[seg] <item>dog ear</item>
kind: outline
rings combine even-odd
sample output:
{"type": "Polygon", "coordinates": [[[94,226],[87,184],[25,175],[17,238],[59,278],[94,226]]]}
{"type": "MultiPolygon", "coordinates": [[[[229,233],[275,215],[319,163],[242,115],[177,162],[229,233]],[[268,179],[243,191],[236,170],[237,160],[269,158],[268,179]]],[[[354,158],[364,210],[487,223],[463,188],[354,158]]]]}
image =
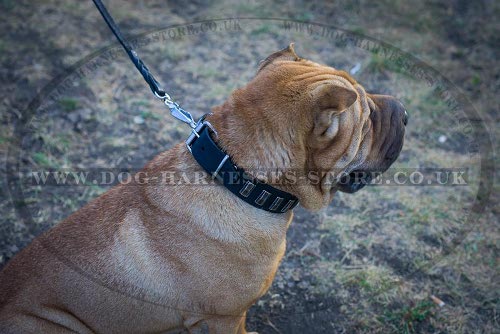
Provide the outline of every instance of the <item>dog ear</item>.
{"type": "Polygon", "coordinates": [[[260,62],[259,67],[257,73],[261,71],[262,69],[276,60],[285,60],[298,61],[302,59],[296,54],[296,53],[294,49],[294,43],[290,43],[290,45],[286,48],[276,52],[270,55],[265,59],[260,62]]]}
{"type": "Polygon", "coordinates": [[[312,97],[316,112],[315,114],[313,134],[317,137],[322,137],[326,139],[330,139],[334,137],[338,130],[338,121],[335,123],[335,117],[350,107],[357,100],[358,96],[355,90],[342,86],[331,84],[324,84],[315,88],[312,92],[312,97]]]}

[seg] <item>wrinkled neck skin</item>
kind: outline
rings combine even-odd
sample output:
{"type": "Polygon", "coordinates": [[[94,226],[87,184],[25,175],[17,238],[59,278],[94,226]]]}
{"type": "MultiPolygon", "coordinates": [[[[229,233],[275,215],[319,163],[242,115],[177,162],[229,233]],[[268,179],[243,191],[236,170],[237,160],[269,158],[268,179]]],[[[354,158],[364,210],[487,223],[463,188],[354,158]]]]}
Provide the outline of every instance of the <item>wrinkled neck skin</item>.
{"type": "Polygon", "coordinates": [[[290,193],[298,197],[302,205],[307,202],[298,185],[285,180],[285,173],[292,173],[294,177],[305,177],[305,166],[306,161],[304,145],[301,135],[296,128],[290,126],[290,120],[282,122],[278,119],[266,119],[266,114],[273,114],[260,112],[259,109],[268,107],[271,111],[273,107],[263,105],[244,90],[236,90],[223,105],[213,108],[213,113],[206,118],[218,132],[217,144],[228,153],[235,164],[254,177],[279,189],[290,193]]]}
{"type": "MultiPolygon", "coordinates": [[[[220,184],[212,180],[195,160],[183,143],[177,145],[170,150],[161,154],[151,161],[144,169],[148,175],[160,175],[165,171],[175,171],[184,173],[188,175],[201,175],[196,182],[200,185],[172,184],[147,185],[143,187],[143,193],[151,207],[160,212],[160,216],[175,216],[180,221],[186,222],[184,228],[206,236],[210,240],[215,240],[226,243],[234,243],[250,249],[255,242],[259,243],[261,249],[268,249],[271,254],[275,253],[277,241],[285,241],[286,231],[293,217],[292,211],[281,214],[272,213],[256,208],[241,200],[220,184]]],[[[170,229],[169,222],[162,222],[154,227],[170,229]]]]}
{"type": "Polygon", "coordinates": [[[255,110],[263,107],[255,103],[241,103],[240,99],[245,99],[237,92],[221,106],[213,108],[214,113],[206,118],[218,132],[217,142],[231,157],[234,163],[256,177],[261,173],[283,171],[296,167],[294,163],[293,147],[296,143],[294,129],[288,129],[268,128],[277,121],[263,119],[265,113],[260,113],[255,110]]]}

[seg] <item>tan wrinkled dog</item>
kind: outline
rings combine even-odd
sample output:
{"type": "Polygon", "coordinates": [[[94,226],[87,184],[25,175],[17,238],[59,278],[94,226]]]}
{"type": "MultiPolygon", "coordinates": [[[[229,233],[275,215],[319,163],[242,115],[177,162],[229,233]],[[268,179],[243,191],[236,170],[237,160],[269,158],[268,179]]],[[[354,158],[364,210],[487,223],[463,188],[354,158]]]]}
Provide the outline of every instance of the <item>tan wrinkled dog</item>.
{"type": "MultiPolygon", "coordinates": [[[[0,275],[0,333],[164,333],[185,328],[191,333],[245,333],[245,315],[248,308],[269,288],[285,249],[285,235],[293,215],[291,211],[283,214],[270,213],[247,204],[221,186],[150,184],[119,185],[93,201],[38,238],[9,262],[0,275]]],[[[400,103],[392,97],[369,94],[346,73],[298,57],[291,46],[272,55],[262,63],[256,76],[248,85],[235,91],[222,106],[215,107],[208,119],[218,132],[218,144],[227,151],[235,164],[248,170],[295,170],[306,176],[312,170],[331,171],[386,170],[399,154],[402,146],[406,113],[400,103]]],[[[320,182],[289,183],[278,187],[297,196],[304,207],[314,210],[328,205],[336,191],[355,192],[359,186],[326,182],[326,178],[320,182]]],[[[150,176],[173,170],[192,173],[203,171],[182,143],[169,150],[161,153],[142,170],[150,176]]]]}

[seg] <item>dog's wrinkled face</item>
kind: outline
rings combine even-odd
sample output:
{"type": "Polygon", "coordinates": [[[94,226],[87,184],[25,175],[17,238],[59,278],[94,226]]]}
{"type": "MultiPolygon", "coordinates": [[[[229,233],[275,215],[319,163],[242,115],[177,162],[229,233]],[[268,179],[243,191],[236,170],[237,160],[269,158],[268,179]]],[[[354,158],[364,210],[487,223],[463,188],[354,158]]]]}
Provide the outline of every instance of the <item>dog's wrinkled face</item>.
{"type": "MultiPolygon", "coordinates": [[[[336,191],[352,193],[362,188],[369,180],[371,172],[384,172],[393,163],[401,151],[407,115],[401,103],[391,96],[369,94],[352,78],[345,72],[300,58],[295,53],[292,46],[271,55],[262,62],[254,79],[245,87],[234,92],[228,101],[237,114],[239,122],[246,123],[240,129],[239,137],[243,134],[246,140],[255,144],[251,149],[260,154],[258,161],[268,160],[274,162],[264,166],[268,168],[301,170],[304,176],[314,182],[284,187],[298,196],[303,206],[310,209],[318,209],[329,203],[336,191]],[[264,142],[264,146],[259,146],[258,142],[264,142]]],[[[235,152],[236,161],[245,161],[245,157],[235,152]]],[[[230,116],[225,122],[232,122],[230,116]]]]}

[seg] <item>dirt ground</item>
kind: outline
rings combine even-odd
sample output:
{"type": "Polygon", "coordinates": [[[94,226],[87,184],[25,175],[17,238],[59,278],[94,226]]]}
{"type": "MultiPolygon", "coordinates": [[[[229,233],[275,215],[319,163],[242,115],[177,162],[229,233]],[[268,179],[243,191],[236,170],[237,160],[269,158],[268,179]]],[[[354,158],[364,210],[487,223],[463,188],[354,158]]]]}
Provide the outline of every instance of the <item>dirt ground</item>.
{"type": "MultiPolygon", "coordinates": [[[[494,155],[498,130],[499,46],[499,1],[425,1],[417,3],[389,0],[373,2],[364,0],[329,2],[299,1],[266,3],[262,1],[129,1],[105,0],[106,5],[147,64],[183,107],[198,117],[224,101],[228,94],[251,79],[261,59],[295,41],[300,56],[348,71],[370,92],[388,93],[401,99],[411,114],[404,147],[395,169],[436,168],[466,170],[466,186],[369,186],[354,195],[338,194],[329,207],[315,213],[298,208],[288,235],[288,248],[270,291],[250,309],[246,328],[266,333],[499,333],[498,192],[494,155]],[[440,298],[446,304],[440,308],[430,296],[440,298]]],[[[158,153],[187,137],[186,127],[173,121],[126,59],[90,1],[4,0],[0,2],[0,76],[2,80],[0,132],[0,267],[38,235],[110,187],[99,183],[73,186],[33,185],[32,171],[66,169],[99,170],[113,169],[136,170],[158,153]]]]}

